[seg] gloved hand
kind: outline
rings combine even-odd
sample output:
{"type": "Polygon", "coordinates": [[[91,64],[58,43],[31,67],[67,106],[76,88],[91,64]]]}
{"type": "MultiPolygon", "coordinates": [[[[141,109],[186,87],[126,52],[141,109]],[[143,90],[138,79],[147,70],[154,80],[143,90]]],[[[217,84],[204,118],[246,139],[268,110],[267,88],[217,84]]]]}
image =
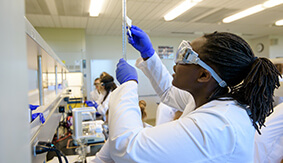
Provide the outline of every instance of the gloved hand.
{"type": "Polygon", "coordinates": [[[33,114],[32,115],[32,121],[37,117],[39,116],[40,118],[41,123],[43,124],[45,121],[45,119],[43,113],[35,113],[33,114]]]}
{"type": "Polygon", "coordinates": [[[85,103],[86,103],[88,107],[95,107],[97,110],[98,104],[94,101],[85,101],[85,103]]]}
{"type": "Polygon", "coordinates": [[[130,28],[132,37],[130,36],[129,32],[127,32],[128,38],[128,42],[136,49],[141,53],[142,58],[149,58],[153,55],[155,51],[152,46],[150,39],[147,34],[138,27],[132,25],[131,30],[130,28]]]}
{"type": "Polygon", "coordinates": [[[136,69],[130,65],[122,58],[119,60],[119,64],[118,62],[116,72],[116,77],[120,84],[124,84],[123,83],[128,81],[131,80],[136,80],[134,81],[138,82],[138,78],[136,69]]]}
{"type": "Polygon", "coordinates": [[[40,105],[35,105],[29,104],[29,108],[32,110],[34,110],[38,108],[39,106],[40,105]]]}

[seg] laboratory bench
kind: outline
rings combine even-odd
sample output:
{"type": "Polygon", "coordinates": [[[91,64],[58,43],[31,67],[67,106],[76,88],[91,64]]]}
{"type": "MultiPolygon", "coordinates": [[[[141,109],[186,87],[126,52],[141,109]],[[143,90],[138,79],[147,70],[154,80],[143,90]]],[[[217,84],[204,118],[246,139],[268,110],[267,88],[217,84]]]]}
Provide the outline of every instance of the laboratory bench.
{"type": "MultiPolygon", "coordinates": [[[[62,114],[62,118],[57,128],[57,132],[55,133],[53,138],[52,140],[52,144],[54,144],[55,148],[62,152],[66,157],[72,159],[67,161],[71,162],[75,159],[79,157],[79,153],[80,152],[76,151],[80,149],[80,145],[78,143],[74,143],[75,134],[74,124],[75,122],[74,117],[77,114],[73,112],[75,112],[76,108],[75,106],[80,106],[85,107],[85,104],[82,104],[82,99],[78,98],[79,99],[70,98],[65,101],[68,101],[67,110],[62,114]],[[70,127],[69,122],[73,123],[70,127]]],[[[87,151],[86,153],[86,157],[93,156],[99,151],[104,144],[106,140],[101,141],[98,141],[94,143],[85,143],[87,151]]],[[[54,162],[54,158],[58,162],[57,156],[55,151],[49,151],[46,156],[46,161],[50,162],[54,162]]],[[[103,117],[101,116],[96,116],[95,121],[98,122],[96,121],[101,121],[103,117]]],[[[108,135],[105,131],[104,129],[102,132],[105,139],[107,139],[108,135]]],[[[91,120],[90,120],[85,121],[80,123],[88,123],[95,122],[91,120]]],[[[82,108],[78,108],[76,109],[80,109],[82,108]]],[[[63,159],[62,160],[64,163],[63,159]]]]}
{"type": "MultiPolygon", "coordinates": [[[[76,146],[73,142],[72,136],[69,136],[69,137],[63,140],[58,142],[59,143],[54,144],[57,149],[58,149],[64,154],[68,157],[68,156],[72,156],[76,155],[79,156],[76,150],[79,146],[76,146]]],[[[104,142],[97,142],[99,143],[87,144],[85,145],[90,147],[90,152],[85,156],[95,156],[96,153],[101,149],[104,144],[104,142]]],[[[47,153],[47,159],[45,160],[49,161],[53,159],[55,157],[57,157],[55,152],[53,151],[51,151],[47,153]]],[[[70,163],[70,160],[69,161],[70,163]]]]}

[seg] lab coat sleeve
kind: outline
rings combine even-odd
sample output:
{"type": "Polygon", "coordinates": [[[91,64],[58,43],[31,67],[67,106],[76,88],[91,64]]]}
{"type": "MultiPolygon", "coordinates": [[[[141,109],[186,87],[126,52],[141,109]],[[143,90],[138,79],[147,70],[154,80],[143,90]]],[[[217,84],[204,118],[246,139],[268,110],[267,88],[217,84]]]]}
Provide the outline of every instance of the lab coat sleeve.
{"type": "Polygon", "coordinates": [[[157,108],[156,115],[156,125],[158,125],[169,122],[173,120],[174,120],[175,110],[177,110],[173,108],[168,106],[168,105],[163,104],[165,103],[160,102],[157,108]]]}
{"type": "Polygon", "coordinates": [[[147,76],[156,92],[161,98],[161,100],[163,103],[181,111],[184,111],[185,107],[189,103],[194,106],[195,106],[194,98],[192,96],[189,92],[179,89],[174,86],[172,86],[172,83],[173,77],[162,63],[162,62],[156,53],[154,55],[145,61],[144,62],[142,58],[139,58],[136,62],[136,67],[137,67],[142,70],[145,75],[147,76]]]}
{"type": "Polygon", "coordinates": [[[91,160],[88,160],[88,162],[93,163],[114,163],[114,160],[111,158],[110,153],[109,145],[109,141],[107,140],[98,153],[96,153],[95,158],[91,160]]]}
{"type": "Polygon", "coordinates": [[[111,159],[118,163],[137,162],[148,163],[156,162],[154,163],[175,162],[190,162],[197,161],[201,162],[211,154],[211,160],[217,162],[217,159],[229,152],[233,151],[234,144],[233,139],[234,137],[230,127],[224,122],[222,118],[213,118],[216,116],[212,114],[204,114],[199,117],[205,120],[212,117],[212,120],[208,120],[207,123],[198,124],[198,120],[193,120],[195,118],[185,117],[178,120],[150,128],[143,128],[140,109],[138,105],[137,83],[133,81],[128,81],[114,91],[110,98],[109,105],[110,110],[109,113],[109,143],[111,159]],[[220,140],[228,138],[230,143],[217,148],[217,151],[215,148],[218,144],[211,135],[206,135],[213,133],[212,135],[223,135],[220,140]],[[219,124],[221,129],[216,130],[210,124],[219,124]]]}

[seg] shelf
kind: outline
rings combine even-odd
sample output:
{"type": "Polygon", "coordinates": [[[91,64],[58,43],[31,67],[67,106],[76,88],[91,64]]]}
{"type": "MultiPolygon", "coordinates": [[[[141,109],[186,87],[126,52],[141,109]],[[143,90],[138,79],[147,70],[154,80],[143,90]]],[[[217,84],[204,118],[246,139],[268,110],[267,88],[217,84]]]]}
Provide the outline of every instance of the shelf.
{"type": "MultiPolygon", "coordinates": [[[[63,105],[66,109],[67,104],[64,100],[64,98],[70,95],[66,93],[67,82],[66,75],[69,71],[63,63],[55,53],[34,28],[26,18],[26,32],[27,54],[27,58],[29,74],[29,91],[28,95],[29,103],[35,105],[40,105],[37,109],[32,111],[32,113],[43,113],[45,120],[46,121],[42,124],[39,117],[35,118],[30,124],[30,131],[31,135],[30,140],[31,154],[32,162],[44,162],[46,154],[43,154],[35,156],[33,154],[34,150],[33,148],[37,141],[51,141],[61,118],[62,114],[58,112],[58,107],[63,105]],[[62,84],[62,89],[58,89],[58,84],[62,84]]],[[[31,112],[28,108],[26,112],[31,112]]]]}

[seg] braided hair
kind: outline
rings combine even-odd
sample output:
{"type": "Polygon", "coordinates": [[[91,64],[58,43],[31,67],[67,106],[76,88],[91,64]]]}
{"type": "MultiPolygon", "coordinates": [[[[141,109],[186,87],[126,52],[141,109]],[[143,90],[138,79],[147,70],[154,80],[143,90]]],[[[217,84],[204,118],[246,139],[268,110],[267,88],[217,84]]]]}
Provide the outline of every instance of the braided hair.
{"type": "Polygon", "coordinates": [[[111,75],[107,74],[106,73],[103,77],[102,75],[101,81],[101,85],[105,87],[104,88],[106,92],[106,94],[103,99],[101,103],[103,103],[109,94],[111,92],[117,88],[116,84],[114,83],[114,79],[111,75]]]}
{"type": "Polygon", "coordinates": [[[256,130],[260,133],[259,129],[264,126],[265,118],[273,112],[273,97],[274,89],[280,86],[278,77],[280,74],[278,70],[272,62],[266,58],[256,58],[247,42],[237,35],[225,32],[215,32],[203,36],[206,40],[206,42],[200,49],[199,53],[205,54],[202,58],[207,64],[211,65],[218,73],[222,79],[226,82],[228,86],[224,88],[219,86],[211,96],[210,100],[222,97],[230,97],[238,102],[241,106],[245,106],[246,109],[250,111],[249,115],[256,130]]]}

